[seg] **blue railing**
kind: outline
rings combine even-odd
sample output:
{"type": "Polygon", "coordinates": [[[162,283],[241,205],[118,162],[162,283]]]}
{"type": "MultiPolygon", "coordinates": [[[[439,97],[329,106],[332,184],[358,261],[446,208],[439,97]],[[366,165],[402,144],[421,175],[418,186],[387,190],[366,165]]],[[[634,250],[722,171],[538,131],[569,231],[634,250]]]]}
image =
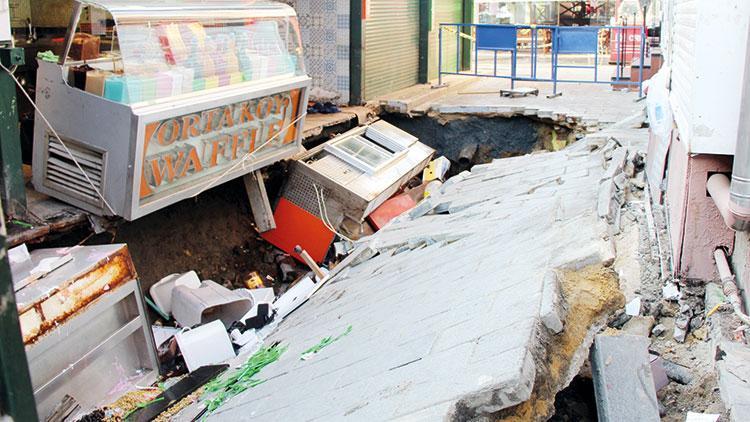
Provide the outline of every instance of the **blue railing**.
{"type": "Polygon", "coordinates": [[[539,25],[508,25],[441,23],[439,34],[439,82],[442,86],[442,75],[462,75],[510,79],[512,89],[516,81],[549,82],[553,83],[553,93],[557,95],[557,84],[562,83],[582,83],[607,84],[621,86],[638,86],[639,96],[642,96],[642,89],[646,36],[643,26],[590,26],[578,27],[539,25]],[[453,48],[451,40],[444,46],[445,37],[448,32],[455,35],[456,62],[455,69],[444,69],[444,47],[453,48]],[[602,50],[610,50],[608,64],[615,66],[614,75],[608,80],[600,80],[600,57],[602,50]],[[567,79],[560,77],[559,69],[592,69],[592,79],[567,79]],[[472,43],[473,70],[461,70],[462,40],[472,43]],[[568,55],[593,57],[594,65],[561,64],[560,57],[568,55]],[[549,50],[550,72],[548,77],[540,76],[539,69],[540,49],[549,50]],[[492,73],[484,73],[480,71],[480,52],[491,52],[493,60],[492,73]],[[529,49],[529,67],[527,75],[519,75],[518,61],[519,51],[529,49]],[[498,74],[498,53],[510,53],[510,74],[498,74]],[[624,67],[632,65],[635,57],[638,57],[638,82],[624,76],[624,67]],[[544,44],[540,44],[539,35],[543,34],[548,41],[544,44]],[[528,38],[521,40],[518,33],[528,33],[528,38]],[[610,39],[606,49],[602,45],[602,40],[610,39]]]}

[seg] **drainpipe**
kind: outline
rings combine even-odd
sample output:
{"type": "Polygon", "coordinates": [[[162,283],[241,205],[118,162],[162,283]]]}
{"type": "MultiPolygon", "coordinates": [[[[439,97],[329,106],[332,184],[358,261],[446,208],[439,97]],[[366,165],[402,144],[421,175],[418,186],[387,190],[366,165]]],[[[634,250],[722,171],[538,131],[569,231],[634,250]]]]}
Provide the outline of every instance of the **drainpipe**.
{"type": "Polygon", "coordinates": [[[707,184],[707,188],[722,215],[727,226],[736,231],[746,231],[750,229],[750,119],[748,115],[750,111],[750,34],[746,47],[746,55],[738,131],[732,174],[730,183],[727,177],[721,174],[716,174],[710,177],[707,184]]]}
{"type": "Polygon", "coordinates": [[[750,317],[743,312],[742,304],[738,288],[736,284],[734,275],[732,273],[728,263],[726,255],[723,249],[717,248],[714,252],[714,256],[718,271],[720,276],[723,292],[730,304],[732,305],[734,312],[745,325],[750,325],[750,317]]]}

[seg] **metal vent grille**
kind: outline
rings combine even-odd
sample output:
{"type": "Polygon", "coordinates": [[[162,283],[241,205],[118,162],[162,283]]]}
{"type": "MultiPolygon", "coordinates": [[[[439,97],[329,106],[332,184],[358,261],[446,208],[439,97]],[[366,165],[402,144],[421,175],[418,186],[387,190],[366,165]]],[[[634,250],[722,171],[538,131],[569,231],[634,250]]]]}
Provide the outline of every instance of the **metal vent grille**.
{"type": "Polygon", "coordinates": [[[72,155],[85,172],[92,183],[88,182],[62,144],[53,136],[49,136],[45,170],[45,185],[80,200],[99,206],[101,205],[101,200],[96,191],[102,192],[105,170],[105,153],[91,148],[70,140],[64,140],[65,144],[72,155]]]}
{"type": "Polygon", "coordinates": [[[310,213],[321,219],[319,203],[312,180],[304,176],[298,171],[292,170],[288,179],[282,196],[291,202],[310,213]]]}

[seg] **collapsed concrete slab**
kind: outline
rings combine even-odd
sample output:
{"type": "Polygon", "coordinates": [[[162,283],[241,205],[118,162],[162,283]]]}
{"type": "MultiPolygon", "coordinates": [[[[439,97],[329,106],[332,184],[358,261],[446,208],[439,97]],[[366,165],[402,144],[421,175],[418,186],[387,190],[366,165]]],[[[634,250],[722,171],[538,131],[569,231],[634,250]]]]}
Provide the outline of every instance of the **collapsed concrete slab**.
{"type": "Polygon", "coordinates": [[[398,217],[376,234],[359,242],[357,248],[369,251],[336,273],[332,280],[279,326],[266,343],[280,342],[289,348],[283,356],[260,374],[265,382],[233,398],[208,418],[238,420],[251,417],[260,420],[468,420],[484,416],[518,416],[528,420],[546,420],[552,409],[555,394],[569,383],[588,354],[588,348],[609,311],[624,304],[614,272],[604,266],[612,263],[614,253],[607,237],[607,225],[597,216],[598,187],[608,163],[600,150],[583,141],[573,147],[557,152],[502,159],[461,174],[458,180],[446,183],[419,211],[398,217]],[[336,335],[351,325],[353,331],[309,360],[300,360],[300,354],[326,337],[336,335]]]}

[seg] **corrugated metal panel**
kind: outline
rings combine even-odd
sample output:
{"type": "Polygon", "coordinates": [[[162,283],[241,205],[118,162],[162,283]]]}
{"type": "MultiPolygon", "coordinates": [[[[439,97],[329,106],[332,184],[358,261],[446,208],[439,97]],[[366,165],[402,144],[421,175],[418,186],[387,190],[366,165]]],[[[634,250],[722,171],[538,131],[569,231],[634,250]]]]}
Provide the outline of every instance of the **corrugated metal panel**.
{"type": "Polygon", "coordinates": [[[367,18],[364,23],[364,37],[363,96],[365,101],[418,83],[419,59],[419,0],[370,0],[367,4],[367,18]]]}
{"type": "Polygon", "coordinates": [[[695,51],[696,43],[695,35],[697,28],[698,13],[696,0],[673,0],[673,19],[671,23],[671,37],[672,89],[670,97],[670,101],[681,138],[689,142],[692,134],[693,108],[693,92],[696,81],[695,51]]]}
{"type": "Polygon", "coordinates": [[[674,18],[673,9],[674,0],[663,0],[662,5],[661,35],[660,44],[664,64],[671,66],[672,36],[672,23],[674,18]]]}
{"type": "MultiPolygon", "coordinates": [[[[439,55],[438,42],[439,24],[444,23],[461,23],[463,12],[461,0],[433,0],[433,15],[432,30],[430,31],[429,46],[428,67],[429,71],[428,75],[430,80],[438,78],[438,62],[439,55]]],[[[457,35],[454,31],[457,27],[449,27],[450,30],[443,30],[443,71],[456,72],[456,65],[458,56],[456,39],[457,35]]]]}

